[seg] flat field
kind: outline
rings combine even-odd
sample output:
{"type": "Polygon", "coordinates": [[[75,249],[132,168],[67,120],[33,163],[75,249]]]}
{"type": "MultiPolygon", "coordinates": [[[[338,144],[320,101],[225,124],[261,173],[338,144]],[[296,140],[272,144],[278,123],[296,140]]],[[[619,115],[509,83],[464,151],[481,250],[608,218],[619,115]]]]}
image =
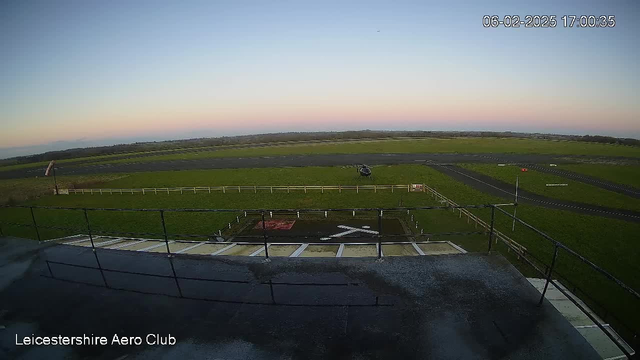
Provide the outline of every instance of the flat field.
{"type": "Polygon", "coordinates": [[[557,168],[584,174],[621,184],[631,186],[640,189],[640,166],[628,165],[615,165],[593,164],[563,164],[557,168]]]}
{"type": "Polygon", "coordinates": [[[147,162],[174,160],[184,160],[221,157],[244,157],[290,155],[380,153],[520,153],[582,155],[619,156],[640,157],[640,148],[636,147],[566,141],[535,140],[530,139],[464,138],[440,139],[429,138],[425,139],[401,140],[354,141],[339,143],[324,143],[285,145],[262,147],[252,147],[209,151],[205,148],[198,152],[186,152],[135,158],[95,162],[94,164],[110,163],[147,162]]]}
{"type": "MultiPolygon", "coordinates": [[[[491,138],[457,137],[459,138],[377,139],[350,140],[331,142],[258,144],[243,146],[221,146],[149,151],[120,154],[104,155],[62,160],[58,163],[71,163],[81,161],[85,164],[113,164],[135,162],[149,162],[173,160],[184,160],[223,157],[245,157],[291,155],[326,154],[391,153],[504,153],[527,154],[553,154],[576,155],[640,157],[640,147],[570,141],[508,138],[491,138]]],[[[45,166],[48,162],[0,166],[0,171],[6,171],[32,167],[45,166]]]]}
{"type": "Polygon", "coordinates": [[[520,166],[497,166],[497,164],[462,164],[460,166],[494,178],[509,184],[515,185],[516,177],[519,177],[519,187],[530,192],[553,198],[604,206],[615,208],[633,210],[637,211],[640,210],[640,200],[635,198],[600,188],[574,180],[568,179],[564,177],[540,172],[530,169],[526,172],[522,172],[520,166]],[[568,186],[549,187],[545,184],[567,184],[568,186]]]}
{"type": "MultiPolygon", "coordinates": [[[[321,184],[332,185],[425,183],[460,204],[486,204],[504,201],[479,192],[428,167],[420,165],[374,167],[374,179],[364,179],[357,176],[355,169],[349,167],[219,170],[143,173],[133,174],[98,185],[103,188],[123,188],[171,186],[244,185],[304,185],[321,184]]],[[[83,208],[219,208],[223,209],[385,207],[438,205],[434,200],[425,194],[387,191],[353,193],[328,191],[323,194],[319,192],[272,193],[266,192],[195,194],[149,194],[47,196],[24,203],[30,205],[57,206],[83,208]]],[[[640,231],[640,224],[537,207],[520,205],[518,209],[518,216],[576,251],[616,276],[635,289],[640,289],[639,271],[640,244],[634,240],[640,231]]],[[[630,324],[640,324],[640,315],[629,295],[594,271],[564,253],[557,262],[557,271],[618,317],[628,319],[630,324]]],[[[140,232],[162,234],[159,212],[116,212],[91,210],[89,215],[93,231],[140,232]]],[[[165,217],[169,234],[212,234],[234,222],[243,213],[210,214],[166,212],[165,217]]],[[[457,213],[445,210],[425,210],[412,213],[419,226],[412,231],[430,233],[475,231],[475,226],[457,213]]],[[[550,263],[553,247],[547,240],[520,225],[511,233],[511,220],[498,212],[495,227],[526,247],[531,254],[545,263],[550,263]]],[[[57,210],[35,209],[34,214],[40,226],[72,227],[81,232],[87,232],[82,210],[57,210]]],[[[455,235],[439,235],[432,240],[450,240],[469,251],[487,251],[487,235],[455,235]]],[[[31,224],[30,209],[5,209],[0,209],[2,222],[31,224]]],[[[1,225],[5,234],[35,238],[34,229],[10,225],[1,225]]],[[[494,249],[503,253],[526,274],[533,274],[499,243],[494,249]]],[[[65,230],[41,230],[44,238],[71,234],[65,230]]],[[[475,210],[486,221],[490,220],[490,210],[475,210]]]]}

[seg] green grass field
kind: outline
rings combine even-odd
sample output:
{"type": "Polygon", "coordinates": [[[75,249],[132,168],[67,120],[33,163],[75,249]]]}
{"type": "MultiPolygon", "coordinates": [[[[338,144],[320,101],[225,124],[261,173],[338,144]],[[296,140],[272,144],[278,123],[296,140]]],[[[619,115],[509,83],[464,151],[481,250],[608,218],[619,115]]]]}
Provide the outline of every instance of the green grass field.
{"type": "Polygon", "coordinates": [[[617,183],[634,187],[640,189],[640,166],[626,165],[615,165],[593,164],[561,164],[558,168],[588,175],[617,183]]]}
{"type": "MultiPolygon", "coordinates": [[[[426,183],[460,204],[496,203],[504,201],[479,192],[428,167],[419,165],[375,167],[373,179],[364,179],[357,176],[355,169],[345,167],[185,171],[130,174],[98,185],[105,188],[132,187],[231,185],[324,184],[329,185],[426,183]]],[[[318,193],[229,193],[225,194],[89,195],[45,196],[25,204],[75,207],[160,208],[228,208],[241,209],[254,208],[395,207],[401,203],[405,206],[426,206],[437,204],[424,193],[388,192],[339,193],[335,192],[318,193]]],[[[585,256],[635,289],[640,288],[640,280],[636,275],[639,271],[640,244],[634,241],[640,229],[640,224],[537,207],[521,205],[518,209],[518,216],[585,256]]],[[[633,324],[640,324],[640,315],[633,300],[624,292],[589,268],[561,253],[557,266],[558,271],[594,297],[618,317],[627,318],[633,324]]],[[[89,211],[93,231],[115,230],[123,232],[137,232],[162,233],[159,213],[89,211]]],[[[212,214],[170,213],[166,213],[167,231],[172,234],[211,234],[233,222],[240,213],[212,214]]],[[[82,210],[55,210],[35,209],[35,215],[39,225],[74,227],[78,231],[41,230],[41,236],[48,238],[87,231],[82,210]]],[[[529,249],[530,253],[549,264],[553,248],[547,240],[519,225],[511,232],[511,220],[502,214],[496,217],[496,227],[529,249]]],[[[458,231],[473,231],[474,227],[456,213],[444,210],[414,212],[420,228],[427,232],[458,231]]],[[[487,251],[487,237],[483,235],[443,237],[434,240],[451,240],[471,251],[487,251]]],[[[6,209],[0,209],[2,222],[32,223],[29,209],[6,209]]],[[[36,233],[31,228],[2,225],[4,234],[34,238],[36,233]]],[[[500,244],[496,247],[527,275],[534,275],[500,244]]],[[[487,221],[491,218],[488,209],[473,211],[487,221]]]]}
{"type": "MultiPolygon", "coordinates": [[[[173,149],[171,154],[153,155],[129,159],[104,160],[118,155],[107,155],[100,157],[95,157],[91,164],[112,164],[136,162],[148,162],[174,160],[184,160],[225,157],[273,156],[284,155],[331,154],[378,153],[521,153],[580,155],[623,156],[632,157],[640,157],[640,147],[567,141],[561,141],[503,138],[457,138],[446,139],[434,138],[419,139],[355,140],[344,142],[326,143],[275,145],[263,147],[229,148],[214,149],[210,148],[198,148],[190,150],[203,150],[196,152],[182,152],[173,149]]],[[[10,166],[0,167],[0,171],[10,169],[10,166]]],[[[29,167],[25,164],[12,166],[29,167]]]]}
{"type": "Polygon", "coordinates": [[[640,211],[640,200],[632,197],[603,189],[577,181],[554,175],[531,170],[522,173],[520,166],[508,166],[500,167],[495,164],[462,164],[460,166],[489,176],[515,186],[516,177],[519,177],[519,188],[538,194],[552,198],[573,201],[622,209],[640,211]],[[561,183],[565,183],[569,186],[563,187],[546,187],[548,183],[554,184],[561,183]]]}

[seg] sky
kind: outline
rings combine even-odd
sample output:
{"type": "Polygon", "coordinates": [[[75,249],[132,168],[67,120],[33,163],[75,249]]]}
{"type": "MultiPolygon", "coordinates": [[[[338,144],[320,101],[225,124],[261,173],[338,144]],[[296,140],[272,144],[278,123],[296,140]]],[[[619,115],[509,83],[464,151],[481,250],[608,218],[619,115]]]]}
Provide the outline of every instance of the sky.
{"type": "Polygon", "coordinates": [[[0,4],[0,154],[38,152],[49,148],[88,144],[106,144],[127,141],[172,139],[290,131],[311,131],[372,129],[383,130],[488,130],[607,135],[640,138],[640,2],[636,1],[339,1],[254,1],[2,0],[0,4]],[[525,15],[557,15],[556,28],[483,28],[483,15],[519,15],[523,20],[525,15]],[[615,28],[563,28],[562,15],[615,15],[615,28]]]}

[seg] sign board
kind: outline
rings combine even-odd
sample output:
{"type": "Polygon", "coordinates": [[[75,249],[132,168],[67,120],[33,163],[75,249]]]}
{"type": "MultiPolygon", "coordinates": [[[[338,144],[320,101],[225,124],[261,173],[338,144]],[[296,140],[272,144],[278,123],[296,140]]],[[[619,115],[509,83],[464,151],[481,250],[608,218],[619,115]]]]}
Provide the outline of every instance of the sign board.
{"type": "Polygon", "coordinates": [[[411,186],[411,190],[415,192],[423,192],[423,185],[421,184],[412,184],[411,186]]]}
{"type": "MultiPolygon", "coordinates": [[[[69,189],[58,189],[58,194],[63,195],[69,195],[69,189]]],[[[54,195],[56,194],[56,190],[54,188],[53,191],[54,195]]]]}

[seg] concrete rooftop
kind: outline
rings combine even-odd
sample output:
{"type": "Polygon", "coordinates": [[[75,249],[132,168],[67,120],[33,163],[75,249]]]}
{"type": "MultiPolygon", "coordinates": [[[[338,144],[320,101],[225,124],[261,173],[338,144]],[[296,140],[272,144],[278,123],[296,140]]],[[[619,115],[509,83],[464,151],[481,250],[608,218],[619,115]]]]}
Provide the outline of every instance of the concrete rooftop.
{"type": "Polygon", "coordinates": [[[2,238],[0,243],[0,317],[0,358],[42,359],[118,358],[127,354],[127,359],[198,359],[202,358],[263,359],[365,358],[428,359],[599,359],[598,355],[571,324],[547,300],[538,308],[539,292],[500,255],[468,254],[432,256],[390,257],[381,262],[371,258],[274,258],[269,264],[256,257],[201,257],[192,255],[178,256],[170,260],[164,254],[97,249],[102,268],[169,276],[159,277],[95,270],[50,263],[51,274],[45,260],[88,266],[97,266],[91,248],[54,244],[43,247],[30,240],[2,238]],[[143,336],[150,333],[175,336],[176,346],[19,347],[15,345],[15,337],[51,335],[77,336],[81,334],[143,336]],[[172,278],[172,264],[179,279],[172,278]]]}

